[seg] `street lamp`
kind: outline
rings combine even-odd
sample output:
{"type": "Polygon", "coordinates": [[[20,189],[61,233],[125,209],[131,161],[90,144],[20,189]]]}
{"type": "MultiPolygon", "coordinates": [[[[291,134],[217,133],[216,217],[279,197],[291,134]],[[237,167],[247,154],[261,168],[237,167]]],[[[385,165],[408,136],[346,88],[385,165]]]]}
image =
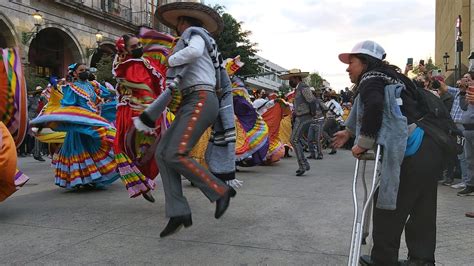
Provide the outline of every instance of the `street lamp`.
{"type": "Polygon", "coordinates": [[[40,11],[36,10],[35,11],[32,15],[32,16],[34,20],[34,28],[28,32],[22,32],[22,43],[26,45],[39,31],[40,25],[41,27],[43,20],[43,16],[38,12],[40,11]]]}
{"type": "Polygon", "coordinates": [[[95,33],[96,42],[97,46],[93,48],[87,48],[87,55],[88,57],[93,54],[99,49],[100,49],[100,45],[103,40],[103,35],[101,31],[100,30],[96,30],[98,31],[95,33]]]}
{"type": "Polygon", "coordinates": [[[95,35],[97,44],[99,46],[103,39],[103,35],[101,31],[99,29],[95,35]]]}
{"type": "Polygon", "coordinates": [[[444,56],[443,54],[443,59],[445,68],[445,72],[450,71],[454,70],[452,69],[448,69],[449,61],[450,56],[449,56],[447,52],[445,52],[444,56]]]}
{"type": "Polygon", "coordinates": [[[32,15],[35,21],[34,25],[37,27],[41,26],[43,19],[42,15],[40,14],[38,10],[35,10],[35,11],[32,15]]]}

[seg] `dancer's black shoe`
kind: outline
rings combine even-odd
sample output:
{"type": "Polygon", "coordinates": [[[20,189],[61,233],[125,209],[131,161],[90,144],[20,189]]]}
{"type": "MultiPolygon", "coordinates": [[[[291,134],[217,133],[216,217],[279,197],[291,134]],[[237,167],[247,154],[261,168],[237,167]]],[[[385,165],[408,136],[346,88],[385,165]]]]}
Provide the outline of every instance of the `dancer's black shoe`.
{"type": "Polygon", "coordinates": [[[144,198],[148,201],[152,203],[156,202],[155,201],[155,199],[149,190],[148,192],[144,193],[142,193],[143,198],[144,198]]]}
{"type": "Polygon", "coordinates": [[[167,225],[164,230],[160,233],[160,237],[163,238],[178,232],[183,226],[187,228],[191,226],[192,224],[192,219],[191,214],[188,215],[172,217],[171,217],[167,225]]]}
{"type": "Polygon", "coordinates": [[[307,171],[303,170],[300,170],[300,169],[296,171],[296,176],[301,176],[307,171]]]}
{"type": "Polygon", "coordinates": [[[215,218],[218,219],[224,214],[228,207],[230,202],[230,198],[235,197],[236,193],[236,191],[231,187],[229,187],[228,191],[220,198],[216,201],[216,207],[215,214],[215,218]]]}

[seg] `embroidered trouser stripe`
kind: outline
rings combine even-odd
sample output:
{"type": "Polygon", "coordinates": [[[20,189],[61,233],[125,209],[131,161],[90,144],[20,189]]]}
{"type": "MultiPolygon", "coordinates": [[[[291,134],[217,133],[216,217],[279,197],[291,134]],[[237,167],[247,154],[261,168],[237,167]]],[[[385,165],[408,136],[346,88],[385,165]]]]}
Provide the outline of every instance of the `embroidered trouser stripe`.
{"type": "Polygon", "coordinates": [[[188,155],[191,150],[208,127],[213,124],[217,117],[218,111],[218,101],[215,93],[206,91],[197,91],[184,98],[180,109],[170,127],[165,133],[158,146],[155,155],[161,174],[165,194],[166,206],[166,215],[170,217],[186,215],[191,213],[188,203],[182,192],[181,179],[181,175],[185,177],[200,189],[205,195],[212,202],[218,199],[227,191],[228,187],[205,168],[188,155]]]}
{"type": "Polygon", "coordinates": [[[303,137],[303,136],[306,130],[307,131],[312,120],[311,116],[307,115],[306,116],[296,117],[294,123],[291,138],[291,142],[295,151],[296,157],[297,155],[297,160],[300,168],[304,168],[304,166],[308,164],[308,162],[304,155],[303,147],[300,141],[303,137]]]}

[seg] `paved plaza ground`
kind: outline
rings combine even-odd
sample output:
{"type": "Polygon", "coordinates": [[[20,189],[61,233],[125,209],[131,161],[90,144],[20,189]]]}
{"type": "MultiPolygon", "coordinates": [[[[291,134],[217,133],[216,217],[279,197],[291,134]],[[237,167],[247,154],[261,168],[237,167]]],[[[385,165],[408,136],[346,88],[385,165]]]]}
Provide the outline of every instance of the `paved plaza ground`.
{"type": "MultiPolygon", "coordinates": [[[[160,239],[159,234],[167,222],[164,212],[164,199],[160,181],[154,194],[157,201],[152,204],[141,198],[130,199],[122,184],[118,181],[105,191],[69,191],[56,187],[53,183],[53,172],[48,162],[38,162],[29,157],[20,159],[20,168],[32,178],[23,188],[0,205],[0,263],[22,265],[71,265],[75,264],[104,265],[122,264],[139,265],[145,264],[214,265],[343,265],[347,263],[353,213],[351,197],[351,185],[354,161],[349,152],[340,150],[335,156],[326,155],[323,161],[311,161],[312,170],[304,176],[295,177],[296,163],[294,158],[286,159],[271,167],[242,168],[237,177],[245,182],[221,220],[214,219],[214,208],[198,189],[190,186],[188,181],[183,181],[184,190],[193,211],[193,226],[165,239],[160,239]]],[[[474,197],[458,197],[454,189],[440,186],[438,194],[438,235],[436,256],[438,265],[474,265],[474,219],[464,217],[465,211],[474,211],[474,197]]],[[[401,258],[406,256],[406,248],[402,242],[401,258]]]]}

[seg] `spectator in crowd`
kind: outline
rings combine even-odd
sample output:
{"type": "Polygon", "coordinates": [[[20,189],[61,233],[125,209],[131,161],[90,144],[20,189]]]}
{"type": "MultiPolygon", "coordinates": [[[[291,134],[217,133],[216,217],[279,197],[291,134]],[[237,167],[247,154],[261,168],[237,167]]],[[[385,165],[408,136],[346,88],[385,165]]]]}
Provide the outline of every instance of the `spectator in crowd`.
{"type": "Polygon", "coordinates": [[[466,176],[465,183],[466,187],[462,191],[458,192],[458,196],[470,196],[474,195],[474,82],[471,78],[468,89],[459,93],[459,102],[461,110],[463,111],[461,117],[461,122],[464,129],[463,132],[465,139],[464,151],[466,163],[466,176]]]}
{"type": "Polygon", "coordinates": [[[342,103],[345,103],[352,102],[353,98],[353,96],[354,96],[352,91],[347,87],[341,92],[342,103]]]}
{"type": "MultiPolygon", "coordinates": [[[[454,101],[454,97],[448,91],[448,87],[445,83],[444,80],[441,76],[437,76],[432,78],[432,85],[431,83],[432,88],[440,98],[443,102],[448,111],[451,111],[454,101]]],[[[457,160],[458,160],[456,156],[452,158],[446,158],[443,163],[444,163],[444,168],[442,176],[441,184],[447,186],[451,186],[454,180],[454,172],[457,160]]]]}
{"type": "MultiPolygon", "coordinates": [[[[333,91],[326,95],[325,101],[326,99],[325,105],[327,106],[328,110],[326,114],[326,119],[323,128],[325,138],[330,139],[333,134],[340,130],[340,126],[344,123],[342,117],[343,113],[343,109],[337,101],[338,95],[333,91]]],[[[330,144],[331,150],[329,153],[331,155],[336,154],[337,150],[332,144],[330,144]]]]}
{"type": "MultiPolygon", "coordinates": [[[[474,76],[474,72],[469,72],[464,75],[458,83],[458,88],[450,87],[443,83],[441,85],[441,91],[447,90],[447,92],[451,94],[454,98],[453,104],[451,110],[451,116],[456,125],[460,131],[464,129],[462,122],[462,117],[463,111],[460,107],[460,103],[461,93],[465,93],[469,85],[469,82],[473,81],[474,76]]],[[[465,156],[465,149],[464,152],[458,156],[460,167],[462,180],[460,183],[452,185],[451,187],[457,189],[464,189],[466,186],[466,182],[468,178],[467,173],[467,164],[465,156]]]]}
{"type": "MultiPolygon", "coordinates": [[[[19,148],[19,157],[25,157],[32,152],[35,160],[41,161],[45,161],[41,155],[41,143],[37,140],[30,134],[26,134],[25,138],[19,148]]],[[[27,100],[28,102],[28,116],[29,120],[34,119],[38,115],[38,111],[41,98],[40,96],[43,90],[42,86],[37,86],[34,91],[29,92],[27,100]]]]}
{"type": "Polygon", "coordinates": [[[397,165],[401,159],[401,168],[382,167],[380,189],[378,189],[374,199],[373,222],[373,234],[374,245],[370,257],[362,255],[361,260],[364,265],[398,265],[399,251],[401,235],[404,229],[408,250],[408,265],[434,265],[436,241],[436,213],[437,183],[435,178],[442,170],[440,165],[443,159],[441,147],[437,145],[429,134],[424,134],[424,130],[413,124],[420,117],[415,100],[420,95],[412,82],[395,67],[384,62],[385,52],[380,45],[372,41],[365,41],[355,45],[351,53],[339,54],[339,59],[348,65],[347,71],[351,80],[357,87],[355,103],[346,125],[346,130],[337,132],[334,136],[334,146],[341,147],[353,135],[357,136],[352,152],[354,157],[358,158],[377,143],[383,144],[384,154],[381,165],[385,163],[397,165]],[[413,95],[412,99],[406,96],[403,105],[399,106],[391,87],[395,91],[399,84],[404,84],[403,95],[413,95]],[[408,142],[402,131],[416,139],[407,150],[409,154],[400,154],[400,146],[408,142]],[[406,120],[402,120],[399,116],[390,116],[385,110],[399,107],[406,120]],[[398,169],[399,182],[391,183],[396,175],[396,169],[398,169]],[[387,170],[395,170],[388,174],[387,170]],[[407,132],[411,127],[411,133],[407,132]]]}

